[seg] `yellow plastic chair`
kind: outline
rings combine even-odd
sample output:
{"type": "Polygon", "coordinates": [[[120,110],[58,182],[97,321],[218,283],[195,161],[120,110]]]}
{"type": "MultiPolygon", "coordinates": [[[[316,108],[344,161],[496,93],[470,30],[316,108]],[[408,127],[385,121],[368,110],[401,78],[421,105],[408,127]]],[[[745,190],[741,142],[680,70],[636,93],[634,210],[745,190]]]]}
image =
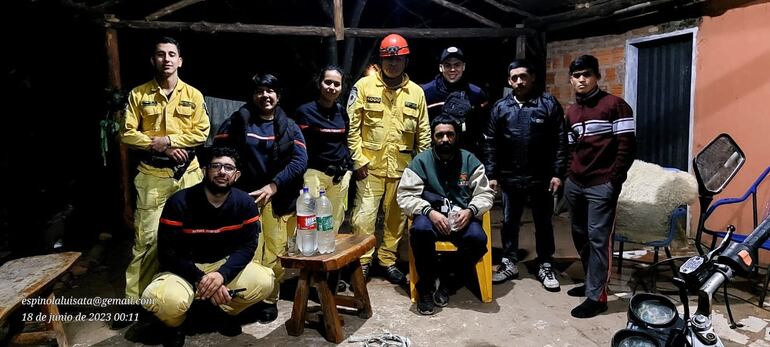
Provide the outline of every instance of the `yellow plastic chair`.
{"type": "MultiPolygon", "coordinates": [[[[475,270],[479,285],[482,302],[487,303],[492,302],[492,260],[491,237],[491,221],[490,212],[485,212],[482,217],[482,227],[487,236],[487,251],[475,266],[475,270]]],[[[411,300],[414,304],[417,300],[418,296],[417,290],[415,285],[419,278],[416,269],[410,245],[408,252],[409,256],[410,292],[411,300]]],[[[451,241],[437,241],[435,245],[436,252],[454,252],[458,250],[451,241]]],[[[409,229],[411,231],[411,219],[409,229]]]]}

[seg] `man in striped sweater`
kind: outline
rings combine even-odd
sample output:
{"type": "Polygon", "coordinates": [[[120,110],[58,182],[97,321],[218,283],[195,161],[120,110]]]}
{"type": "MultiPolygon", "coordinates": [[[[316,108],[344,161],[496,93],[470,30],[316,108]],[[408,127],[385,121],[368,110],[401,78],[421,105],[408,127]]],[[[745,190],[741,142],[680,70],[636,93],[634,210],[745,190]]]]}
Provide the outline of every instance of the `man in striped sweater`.
{"type": "Polygon", "coordinates": [[[635,157],[635,124],[631,107],[622,98],[606,93],[598,88],[598,81],[601,77],[597,58],[584,54],[570,64],[570,81],[576,93],[576,103],[569,108],[566,115],[567,122],[570,129],[569,136],[571,155],[565,187],[565,196],[570,207],[573,241],[580,256],[585,274],[585,284],[568,290],[569,296],[586,296],[585,301],[571,311],[572,316],[579,318],[589,318],[607,310],[607,283],[608,279],[612,228],[619,194],[627,173],[635,157]]]}

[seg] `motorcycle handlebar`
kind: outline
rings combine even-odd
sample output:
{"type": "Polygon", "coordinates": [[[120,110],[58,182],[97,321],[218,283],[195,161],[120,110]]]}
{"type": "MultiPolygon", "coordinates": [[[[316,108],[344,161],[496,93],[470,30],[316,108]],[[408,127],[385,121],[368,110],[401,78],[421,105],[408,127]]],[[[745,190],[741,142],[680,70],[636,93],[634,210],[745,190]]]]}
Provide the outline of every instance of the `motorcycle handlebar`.
{"type": "Polygon", "coordinates": [[[759,248],[770,236],[770,218],[766,218],[742,243],[732,243],[718,257],[717,262],[729,266],[740,275],[744,275],[748,273],[756,262],[755,257],[759,248]]]}

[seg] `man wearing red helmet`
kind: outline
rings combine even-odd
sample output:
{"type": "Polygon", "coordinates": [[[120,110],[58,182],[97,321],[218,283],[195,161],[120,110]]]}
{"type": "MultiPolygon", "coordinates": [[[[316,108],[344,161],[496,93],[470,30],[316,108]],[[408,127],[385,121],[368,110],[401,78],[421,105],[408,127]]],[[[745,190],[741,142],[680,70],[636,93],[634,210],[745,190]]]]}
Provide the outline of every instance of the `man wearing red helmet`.
{"type": "MultiPolygon", "coordinates": [[[[396,190],[402,173],[416,152],[421,152],[429,148],[431,141],[425,97],[422,88],[411,80],[404,72],[408,62],[409,47],[405,39],[398,34],[390,34],[383,39],[380,46],[381,71],[362,78],[352,88],[347,106],[350,122],[348,142],[352,156],[357,182],[357,191],[351,224],[354,234],[374,234],[378,209],[381,201],[385,216],[383,239],[377,253],[378,262],[386,271],[388,280],[393,283],[401,284],[405,282],[406,277],[396,266],[398,244],[406,227],[406,220],[396,201],[396,190]]],[[[373,250],[361,257],[365,277],[368,276],[373,250]]]]}

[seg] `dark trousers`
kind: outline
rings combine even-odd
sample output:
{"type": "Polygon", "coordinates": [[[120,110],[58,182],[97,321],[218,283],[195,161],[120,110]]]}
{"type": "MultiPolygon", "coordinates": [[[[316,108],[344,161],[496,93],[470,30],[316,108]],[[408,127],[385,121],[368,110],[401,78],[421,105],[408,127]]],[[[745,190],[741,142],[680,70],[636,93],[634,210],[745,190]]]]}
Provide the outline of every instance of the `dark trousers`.
{"type": "Polygon", "coordinates": [[[535,229],[536,251],[539,263],[551,262],[555,249],[554,233],[552,224],[553,204],[553,197],[544,185],[539,187],[525,190],[503,189],[503,202],[504,214],[503,225],[501,229],[501,236],[503,248],[503,257],[508,258],[514,262],[518,261],[517,253],[519,246],[519,239],[520,223],[527,198],[529,198],[535,229]]]}
{"type": "Polygon", "coordinates": [[[565,184],[565,197],[570,208],[573,241],[581,259],[585,274],[586,296],[594,301],[607,302],[607,283],[609,275],[611,244],[613,227],[619,191],[615,191],[610,183],[606,183],[588,187],[581,187],[568,178],[565,184]]]}
{"type": "Polygon", "coordinates": [[[480,221],[473,218],[465,229],[446,235],[438,233],[429,218],[423,215],[414,215],[412,227],[409,238],[416,269],[419,277],[416,287],[420,294],[432,292],[438,271],[436,262],[437,258],[435,247],[435,241],[450,241],[458,248],[457,257],[462,263],[454,270],[461,271],[470,270],[487,251],[486,245],[487,238],[480,221]]]}

